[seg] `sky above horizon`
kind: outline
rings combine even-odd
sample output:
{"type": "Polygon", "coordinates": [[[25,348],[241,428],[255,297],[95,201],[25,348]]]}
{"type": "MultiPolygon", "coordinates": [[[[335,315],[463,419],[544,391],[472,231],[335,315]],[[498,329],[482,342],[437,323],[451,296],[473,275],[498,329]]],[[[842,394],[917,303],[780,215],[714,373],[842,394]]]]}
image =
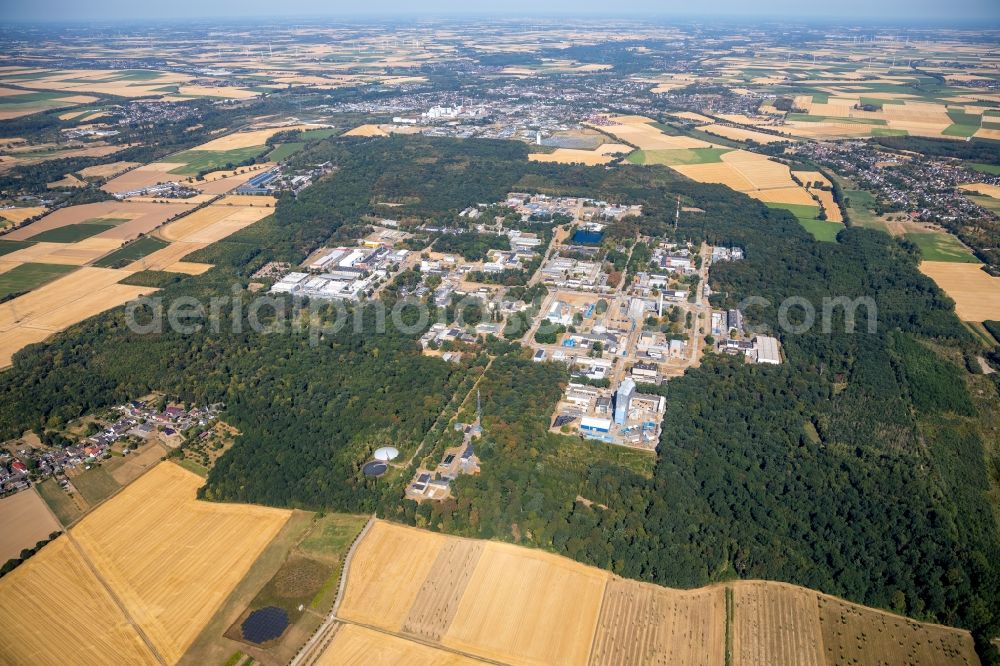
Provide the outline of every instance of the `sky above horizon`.
{"type": "Polygon", "coordinates": [[[578,16],[597,15],[701,16],[705,17],[825,19],[898,21],[904,23],[943,21],[965,23],[983,20],[994,26],[1000,21],[1000,0],[900,0],[839,0],[835,3],[813,3],[800,0],[713,0],[699,3],[686,0],[621,0],[615,3],[595,0],[507,0],[489,4],[455,0],[427,0],[420,2],[397,0],[371,0],[363,3],[314,0],[284,0],[279,3],[269,0],[173,0],[163,3],[128,0],[0,0],[0,21],[102,21],[151,19],[248,18],[291,16],[372,17],[402,17],[456,15],[558,15],[578,16]]]}

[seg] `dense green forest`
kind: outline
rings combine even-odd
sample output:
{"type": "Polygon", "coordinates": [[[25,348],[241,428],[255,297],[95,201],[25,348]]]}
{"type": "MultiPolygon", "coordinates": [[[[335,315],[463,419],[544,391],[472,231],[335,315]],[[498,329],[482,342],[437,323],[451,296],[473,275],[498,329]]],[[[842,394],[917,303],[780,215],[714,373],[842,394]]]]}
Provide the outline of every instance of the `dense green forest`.
{"type": "Polygon", "coordinates": [[[980,637],[998,631],[1000,551],[985,462],[982,409],[997,409],[998,396],[972,398],[966,387],[971,376],[941,349],[973,350],[975,342],[953,314],[951,302],[917,268],[913,251],[878,232],[850,227],[833,243],[816,243],[788,212],[769,208],[722,186],[691,183],[663,168],[626,165],[610,169],[527,162],[521,143],[398,137],[320,141],[300,159],[330,159],[339,169],[296,197],[281,199],[275,215],[189,257],[218,264],[216,269],[165,287],[163,296],[226,294],[266,259],[300,260],[320,244],[362,233],[360,219],[392,201],[393,216],[448,220],[467,205],[498,200],[511,189],[643,203],[643,217],[627,223],[643,233],[671,235],[676,195],[706,213],[682,217],[678,237],[745,248],[746,260],[713,266],[711,284],[719,307],[756,295],[770,304],[747,308],[748,321],[777,331],[788,362],[778,367],[748,366],[727,357],[712,357],[662,387],[668,405],[658,458],[547,432],[552,409],[567,375],[563,366],[531,363],[518,348],[491,343],[497,356],[482,381],[485,435],[479,446],[483,474],[456,481],[456,500],[419,506],[401,499],[400,480],[364,481],[357,470],[372,447],[388,442],[412,450],[471,370],[420,356],[414,335],[341,331],[310,347],[307,335],[239,333],[139,336],[124,329],[121,309],[106,313],[16,355],[13,369],[0,375],[0,435],[57,426],[68,418],[157,389],[197,402],[218,399],[228,402],[227,417],[243,434],[213,470],[203,494],[211,498],[356,511],[377,509],[388,517],[464,534],[510,540],[555,551],[632,577],[675,586],[694,586],[738,576],[785,580],[918,617],[969,627],[980,637]],[[872,296],[878,311],[873,333],[866,326],[875,313],[861,307],[854,332],[845,332],[843,309],[834,310],[831,334],[818,326],[797,335],[777,329],[779,303],[800,296],[822,313],[822,298],[872,296]]]}

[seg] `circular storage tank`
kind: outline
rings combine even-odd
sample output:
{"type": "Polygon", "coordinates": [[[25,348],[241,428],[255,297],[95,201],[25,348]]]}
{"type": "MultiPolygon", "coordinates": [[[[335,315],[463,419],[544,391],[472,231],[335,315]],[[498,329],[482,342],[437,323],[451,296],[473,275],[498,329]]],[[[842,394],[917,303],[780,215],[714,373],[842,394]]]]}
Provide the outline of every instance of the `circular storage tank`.
{"type": "Polygon", "coordinates": [[[370,461],[364,465],[362,469],[363,474],[367,477],[371,477],[378,478],[385,474],[387,470],[387,465],[385,462],[377,461],[370,461]]]}
{"type": "Polygon", "coordinates": [[[398,457],[399,451],[392,447],[383,447],[376,450],[373,456],[375,460],[383,462],[391,461],[398,457]]]}

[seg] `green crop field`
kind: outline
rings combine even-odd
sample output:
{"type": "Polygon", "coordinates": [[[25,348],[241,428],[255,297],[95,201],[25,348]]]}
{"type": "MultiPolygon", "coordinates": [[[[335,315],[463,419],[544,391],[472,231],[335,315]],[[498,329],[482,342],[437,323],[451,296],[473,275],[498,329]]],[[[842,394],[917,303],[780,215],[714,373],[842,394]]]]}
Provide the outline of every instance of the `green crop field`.
{"type": "Polygon", "coordinates": [[[983,195],[968,195],[968,198],[983,208],[990,211],[999,216],[1000,216],[1000,199],[995,198],[983,195]]]}
{"type": "Polygon", "coordinates": [[[811,235],[818,241],[835,242],[837,234],[846,227],[841,223],[820,220],[816,217],[820,211],[820,207],[801,204],[767,203],[767,207],[788,210],[811,235]]]}
{"type": "Polygon", "coordinates": [[[961,263],[979,263],[978,259],[953,236],[947,233],[930,231],[932,232],[910,232],[905,234],[906,239],[911,241],[919,247],[924,260],[931,261],[956,262],[961,263]]]}
{"type": "Polygon", "coordinates": [[[0,239],[0,256],[28,247],[35,243],[32,241],[26,241],[4,240],[0,239]]]}
{"type": "Polygon", "coordinates": [[[727,148],[695,148],[691,149],[657,150],[636,151],[629,155],[628,161],[635,164],[657,164],[670,166],[679,165],[685,165],[721,162],[721,156],[731,150],[727,148]]]}
{"type": "Polygon", "coordinates": [[[31,237],[31,241],[42,242],[67,243],[76,242],[95,235],[107,230],[113,228],[116,224],[83,222],[83,223],[73,224],[44,231],[31,237]]]}
{"type": "Polygon", "coordinates": [[[26,263],[15,267],[10,270],[0,274],[0,299],[6,299],[13,295],[28,292],[78,268],[74,266],[34,263],[26,263]]]}
{"type": "Polygon", "coordinates": [[[260,145],[226,151],[207,151],[191,150],[180,153],[169,158],[165,161],[181,163],[178,167],[169,171],[170,174],[187,175],[192,175],[205,171],[218,170],[233,166],[256,157],[269,149],[266,145],[260,145]]]}
{"type": "Polygon", "coordinates": [[[786,119],[790,121],[815,122],[833,122],[850,124],[871,125],[887,125],[887,121],[883,119],[852,118],[848,117],[830,116],[796,113],[788,113],[786,119]]]}
{"type": "Polygon", "coordinates": [[[267,161],[278,162],[286,159],[300,150],[305,146],[305,142],[290,142],[286,143],[281,143],[270,152],[267,156],[267,161]]]}
{"type": "Polygon", "coordinates": [[[859,102],[863,105],[868,105],[880,107],[889,104],[903,105],[903,101],[901,100],[884,99],[878,98],[861,96],[859,102]]]}
{"type": "Polygon", "coordinates": [[[309,141],[327,138],[337,135],[341,131],[336,128],[318,128],[316,129],[302,131],[299,138],[304,141],[309,141]]]}
{"type": "Polygon", "coordinates": [[[82,511],[66,492],[59,486],[55,478],[49,478],[34,485],[41,497],[53,512],[64,528],[82,515],[82,511]]]}
{"type": "Polygon", "coordinates": [[[144,236],[95,262],[93,266],[109,268],[119,268],[167,246],[167,242],[151,236],[144,236]]]}
{"type": "Polygon", "coordinates": [[[949,109],[947,113],[953,124],[943,130],[942,134],[948,136],[955,136],[966,137],[971,136],[980,129],[982,117],[980,115],[970,114],[960,110],[949,109]]]}
{"type": "Polygon", "coordinates": [[[871,128],[871,136],[875,137],[886,136],[908,136],[908,131],[903,129],[877,128],[871,128]]]}
{"type": "Polygon", "coordinates": [[[1000,175],[1000,165],[977,163],[966,163],[967,167],[973,170],[990,175],[1000,175]]]}

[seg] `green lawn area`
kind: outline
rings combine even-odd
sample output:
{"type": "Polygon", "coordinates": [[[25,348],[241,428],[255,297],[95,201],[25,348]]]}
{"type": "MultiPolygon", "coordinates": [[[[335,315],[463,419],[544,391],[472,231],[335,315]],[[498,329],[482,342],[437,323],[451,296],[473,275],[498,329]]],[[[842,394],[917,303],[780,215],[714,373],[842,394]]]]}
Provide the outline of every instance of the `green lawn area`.
{"type": "Polygon", "coordinates": [[[138,239],[95,262],[93,266],[108,268],[119,268],[167,246],[167,242],[151,236],[143,236],[138,239]]]}
{"type": "Polygon", "coordinates": [[[967,195],[967,197],[980,206],[1000,216],[1000,199],[995,198],[983,195],[967,195]]]}
{"type": "Polygon", "coordinates": [[[971,169],[979,172],[991,175],[1000,175],[1000,165],[977,163],[966,163],[966,166],[971,169]]]}
{"type": "Polygon", "coordinates": [[[870,133],[872,137],[889,136],[908,136],[908,131],[903,129],[877,128],[872,128],[870,133]]]}
{"type": "Polygon", "coordinates": [[[70,479],[75,488],[76,487],[82,497],[92,506],[106,499],[118,490],[121,486],[103,466],[95,466],[70,479]]]}
{"type": "Polygon", "coordinates": [[[301,140],[308,141],[327,138],[337,135],[340,131],[336,128],[318,128],[316,129],[302,131],[300,135],[301,140]]]}
{"type": "Polygon", "coordinates": [[[815,122],[832,122],[852,124],[871,125],[887,125],[886,119],[871,119],[861,118],[839,117],[797,113],[789,113],[785,118],[790,121],[815,122]]]}
{"type": "Polygon", "coordinates": [[[323,556],[334,554],[345,553],[351,542],[368,520],[368,516],[333,513],[317,518],[312,529],[299,545],[299,549],[305,554],[323,556]]]}
{"type": "Polygon", "coordinates": [[[291,156],[303,148],[305,144],[304,142],[290,142],[279,144],[275,149],[270,152],[267,156],[268,161],[279,162],[291,156]]]}
{"type": "Polygon", "coordinates": [[[844,195],[848,202],[848,212],[851,222],[858,226],[888,231],[885,225],[874,211],[877,202],[868,191],[844,188],[844,195]]]}
{"type": "Polygon", "coordinates": [[[820,207],[801,204],[767,203],[767,207],[787,210],[794,215],[801,225],[818,241],[835,242],[837,234],[846,227],[841,223],[832,222],[816,219],[820,211],[820,207]]]}
{"type": "Polygon", "coordinates": [[[49,478],[34,485],[41,497],[53,512],[64,527],[72,522],[82,515],[82,511],[71,498],[58,484],[54,478],[49,478]]]}
{"type": "Polygon", "coordinates": [[[947,113],[953,124],[943,130],[942,134],[948,136],[956,136],[965,137],[972,136],[980,128],[982,118],[980,115],[970,114],[960,110],[949,109],[947,113]]]}
{"type": "Polygon", "coordinates": [[[207,478],[209,470],[205,467],[194,461],[186,458],[180,459],[174,459],[172,461],[181,467],[202,477],[203,478],[207,478]]]}
{"type": "Polygon", "coordinates": [[[28,292],[72,271],[77,270],[77,266],[35,263],[24,263],[8,271],[0,274],[0,299],[5,299],[12,295],[28,292]]]}
{"type": "Polygon", "coordinates": [[[955,237],[950,234],[942,232],[928,231],[930,232],[906,232],[905,237],[919,247],[924,260],[933,261],[969,263],[979,263],[978,259],[967,250],[955,237]]]}
{"type": "Polygon", "coordinates": [[[4,240],[0,239],[0,256],[28,247],[29,247],[35,243],[32,241],[4,240]]]}
{"type": "Polygon", "coordinates": [[[182,152],[163,161],[181,163],[178,167],[168,172],[172,174],[185,175],[193,175],[203,171],[219,170],[231,165],[235,165],[258,156],[268,150],[267,145],[260,145],[226,151],[207,151],[191,150],[182,152]]]}
{"type": "Polygon", "coordinates": [[[31,104],[50,101],[65,96],[72,95],[72,93],[38,91],[36,92],[27,92],[22,94],[14,95],[0,96],[0,107],[11,108],[19,108],[31,104]]]}
{"type": "Polygon", "coordinates": [[[628,160],[635,164],[658,164],[670,166],[679,165],[685,165],[721,162],[721,156],[731,150],[727,148],[695,148],[691,149],[656,150],[636,151],[629,155],[628,160]]]}
{"type": "Polygon", "coordinates": [[[885,99],[870,97],[860,96],[860,104],[864,105],[868,105],[881,107],[888,104],[902,105],[903,101],[899,100],[885,99]]]}
{"type": "Polygon", "coordinates": [[[116,225],[112,223],[82,222],[82,223],[73,224],[44,231],[31,237],[31,241],[40,242],[69,243],[76,242],[95,235],[112,228],[116,225]]]}

